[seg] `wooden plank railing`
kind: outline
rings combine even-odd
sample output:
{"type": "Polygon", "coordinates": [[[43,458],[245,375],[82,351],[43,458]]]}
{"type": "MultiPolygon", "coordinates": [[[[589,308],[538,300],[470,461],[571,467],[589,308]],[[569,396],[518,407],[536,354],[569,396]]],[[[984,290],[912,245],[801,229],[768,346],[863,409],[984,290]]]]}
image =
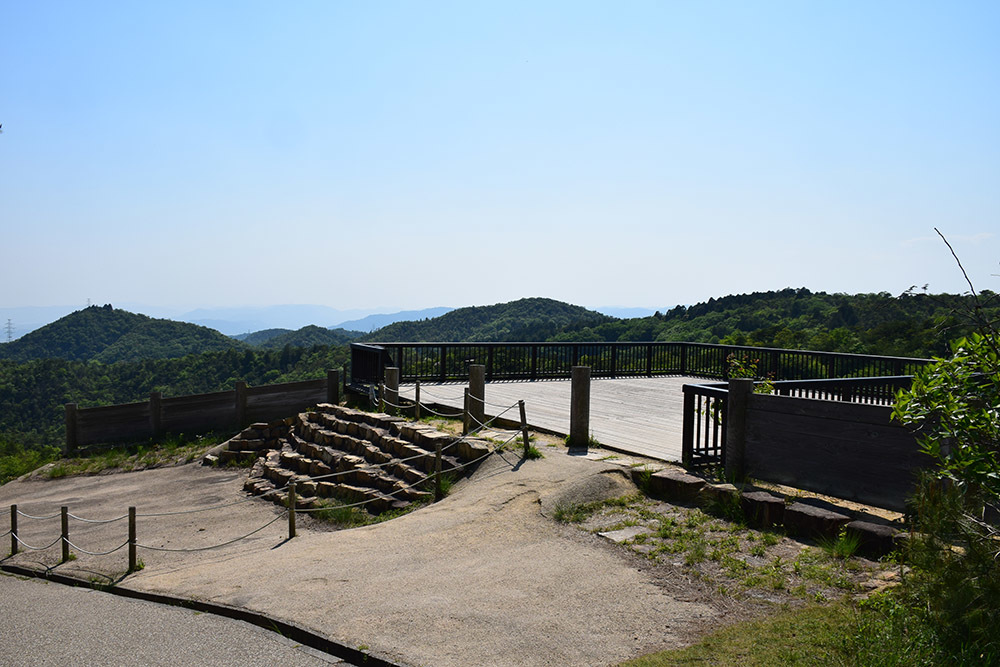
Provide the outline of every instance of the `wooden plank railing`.
{"type": "Polygon", "coordinates": [[[470,364],[485,364],[487,381],[535,380],[569,378],[572,366],[585,365],[590,367],[592,377],[628,377],[662,375],[683,375],[722,380],[728,380],[728,359],[731,354],[756,363],[759,375],[777,380],[792,380],[910,375],[929,361],[924,359],[679,342],[598,342],[540,343],[521,342],[503,343],[486,342],[482,343],[393,343],[351,344],[352,354],[351,385],[380,384],[386,365],[400,368],[400,382],[428,381],[435,382],[466,381],[470,364]]]}

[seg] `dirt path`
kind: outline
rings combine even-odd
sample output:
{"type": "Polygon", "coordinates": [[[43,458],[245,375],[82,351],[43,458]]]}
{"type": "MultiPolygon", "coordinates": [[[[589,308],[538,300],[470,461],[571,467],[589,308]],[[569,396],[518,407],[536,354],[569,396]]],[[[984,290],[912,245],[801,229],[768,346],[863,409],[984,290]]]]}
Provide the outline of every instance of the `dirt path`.
{"type": "MultiPolygon", "coordinates": [[[[308,521],[300,522],[299,538],[286,542],[286,524],[282,519],[248,539],[222,549],[196,553],[139,552],[147,568],[123,580],[122,585],[242,606],[303,624],[333,638],[409,664],[608,665],[655,649],[691,643],[700,629],[719,617],[721,601],[681,573],[650,573],[641,560],[601,538],[551,520],[554,505],[617,496],[634,489],[618,466],[567,455],[563,449],[545,449],[545,460],[522,462],[513,453],[491,456],[471,479],[458,483],[444,501],[386,523],[338,532],[309,528],[308,521]]],[[[116,518],[132,503],[141,514],[211,506],[243,498],[240,486],[245,473],[189,466],[125,474],[43,481],[19,481],[0,487],[0,508],[16,503],[29,514],[49,514],[65,503],[77,517],[116,518]]],[[[139,519],[139,542],[150,546],[195,547],[218,543],[253,530],[278,515],[275,507],[256,499],[216,511],[139,519]]],[[[125,539],[125,523],[87,524],[73,521],[70,540],[96,552],[119,545],[125,539]]],[[[125,550],[105,557],[81,555],[58,569],[83,576],[118,575],[125,570],[125,550]]],[[[31,544],[42,546],[58,536],[59,521],[21,519],[21,536],[31,544]]],[[[58,546],[46,551],[19,554],[9,561],[27,565],[56,564],[58,546]]]]}

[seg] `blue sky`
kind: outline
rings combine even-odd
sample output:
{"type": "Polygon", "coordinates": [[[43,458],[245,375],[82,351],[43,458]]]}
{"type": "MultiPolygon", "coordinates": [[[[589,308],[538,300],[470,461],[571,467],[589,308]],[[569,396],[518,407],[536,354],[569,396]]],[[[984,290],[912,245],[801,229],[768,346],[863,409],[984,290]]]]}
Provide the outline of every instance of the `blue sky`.
{"type": "Polygon", "coordinates": [[[179,308],[308,303],[344,309],[480,305],[539,295],[579,304],[666,307],[734,293],[802,286],[830,292],[898,292],[926,282],[935,293],[966,288],[934,226],[948,235],[978,287],[1000,290],[1000,178],[1000,3],[992,2],[573,2],[5,3],[0,20],[0,208],[0,307],[129,302],[179,308]]]}

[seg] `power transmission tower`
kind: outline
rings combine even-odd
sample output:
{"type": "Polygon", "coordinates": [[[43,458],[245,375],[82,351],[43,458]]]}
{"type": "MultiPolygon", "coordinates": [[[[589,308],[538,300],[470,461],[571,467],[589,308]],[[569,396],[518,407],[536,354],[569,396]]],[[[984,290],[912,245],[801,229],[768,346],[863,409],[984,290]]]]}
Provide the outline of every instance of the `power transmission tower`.
{"type": "Polygon", "coordinates": [[[11,319],[8,319],[5,328],[6,335],[8,343],[12,342],[15,329],[11,319]]]}

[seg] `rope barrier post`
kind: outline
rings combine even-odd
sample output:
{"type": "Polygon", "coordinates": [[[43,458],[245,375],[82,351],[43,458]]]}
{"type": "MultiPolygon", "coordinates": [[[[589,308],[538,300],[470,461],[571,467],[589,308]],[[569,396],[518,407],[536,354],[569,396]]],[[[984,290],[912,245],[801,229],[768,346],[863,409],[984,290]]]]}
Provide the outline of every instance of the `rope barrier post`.
{"type": "Polygon", "coordinates": [[[289,539],[296,537],[296,506],[297,502],[296,491],[296,486],[294,482],[289,484],[288,491],[288,507],[289,511],[288,520],[289,539]]]}
{"type": "Polygon", "coordinates": [[[521,428],[523,443],[524,458],[527,458],[529,450],[529,438],[526,418],[525,405],[523,400],[519,400],[518,403],[520,415],[521,428]]]}
{"type": "Polygon", "coordinates": [[[414,419],[418,421],[420,420],[420,381],[418,378],[415,383],[415,396],[414,415],[414,419]]]}
{"type": "Polygon", "coordinates": [[[463,427],[462,434],[466,435],[470,432],[471,428],[470,399],[470,392],[468,388],[465,388],[464,393],[463,418],[463,427]]]}
{"type": "MultiPolygon", "coordinates": [[[[400,369],[397,367],[385,367],[385,377],[383,387],[383,402],[388,404],[393,414],[397,414],[397,410],[396,406],[400,405],[399,394],[399,387],[400,369]]],[[[385,410],[383,405],[383,407],[383,413],[385,410]]]]}
{"type": "Polygon", "coordinates": [[[384,382],[379,385],[380,392],[379,393],[380,398],[379,403],[379,410],[381,413],[385,413],[386,403],[386,386],[384,382]]]}
{"type": "Polygon", "coordinates": [[[61,560],[64,563],[68,561],[70,556],[69,547],[69,534],[68,511],[68,507],[62,506],[60,511],[61,517],[61,541],[62,545],[61,560]]]}
{"type": "Polygon", "coordinates": [[[132,505],[128,510],[128,572],[131,573],[137,571],[137,558],[136,547],[137,543],[136,532],[136,508],[132,505]]]}
{"type": "Polygon", "coordinates": [[[469,379],[470,411],[473,417],[477,421],[477,426],[485,422],[485,365],[479,364],[471,364],[469,367],[469,379]]]}
{"type": "Polygon", "coordinates": [[[435,445],[435,502],[440,501],[443,497],[441,478],[442,460],[442,446],[440,442],[435,445]]]}
{"type": "Polygon", "coordinates": [[[18,532],[17,521],[17,505],[13,503],[10,507],[11,542],[11,556],[15,555],[18,551],[17,532],[18,532]]]}

